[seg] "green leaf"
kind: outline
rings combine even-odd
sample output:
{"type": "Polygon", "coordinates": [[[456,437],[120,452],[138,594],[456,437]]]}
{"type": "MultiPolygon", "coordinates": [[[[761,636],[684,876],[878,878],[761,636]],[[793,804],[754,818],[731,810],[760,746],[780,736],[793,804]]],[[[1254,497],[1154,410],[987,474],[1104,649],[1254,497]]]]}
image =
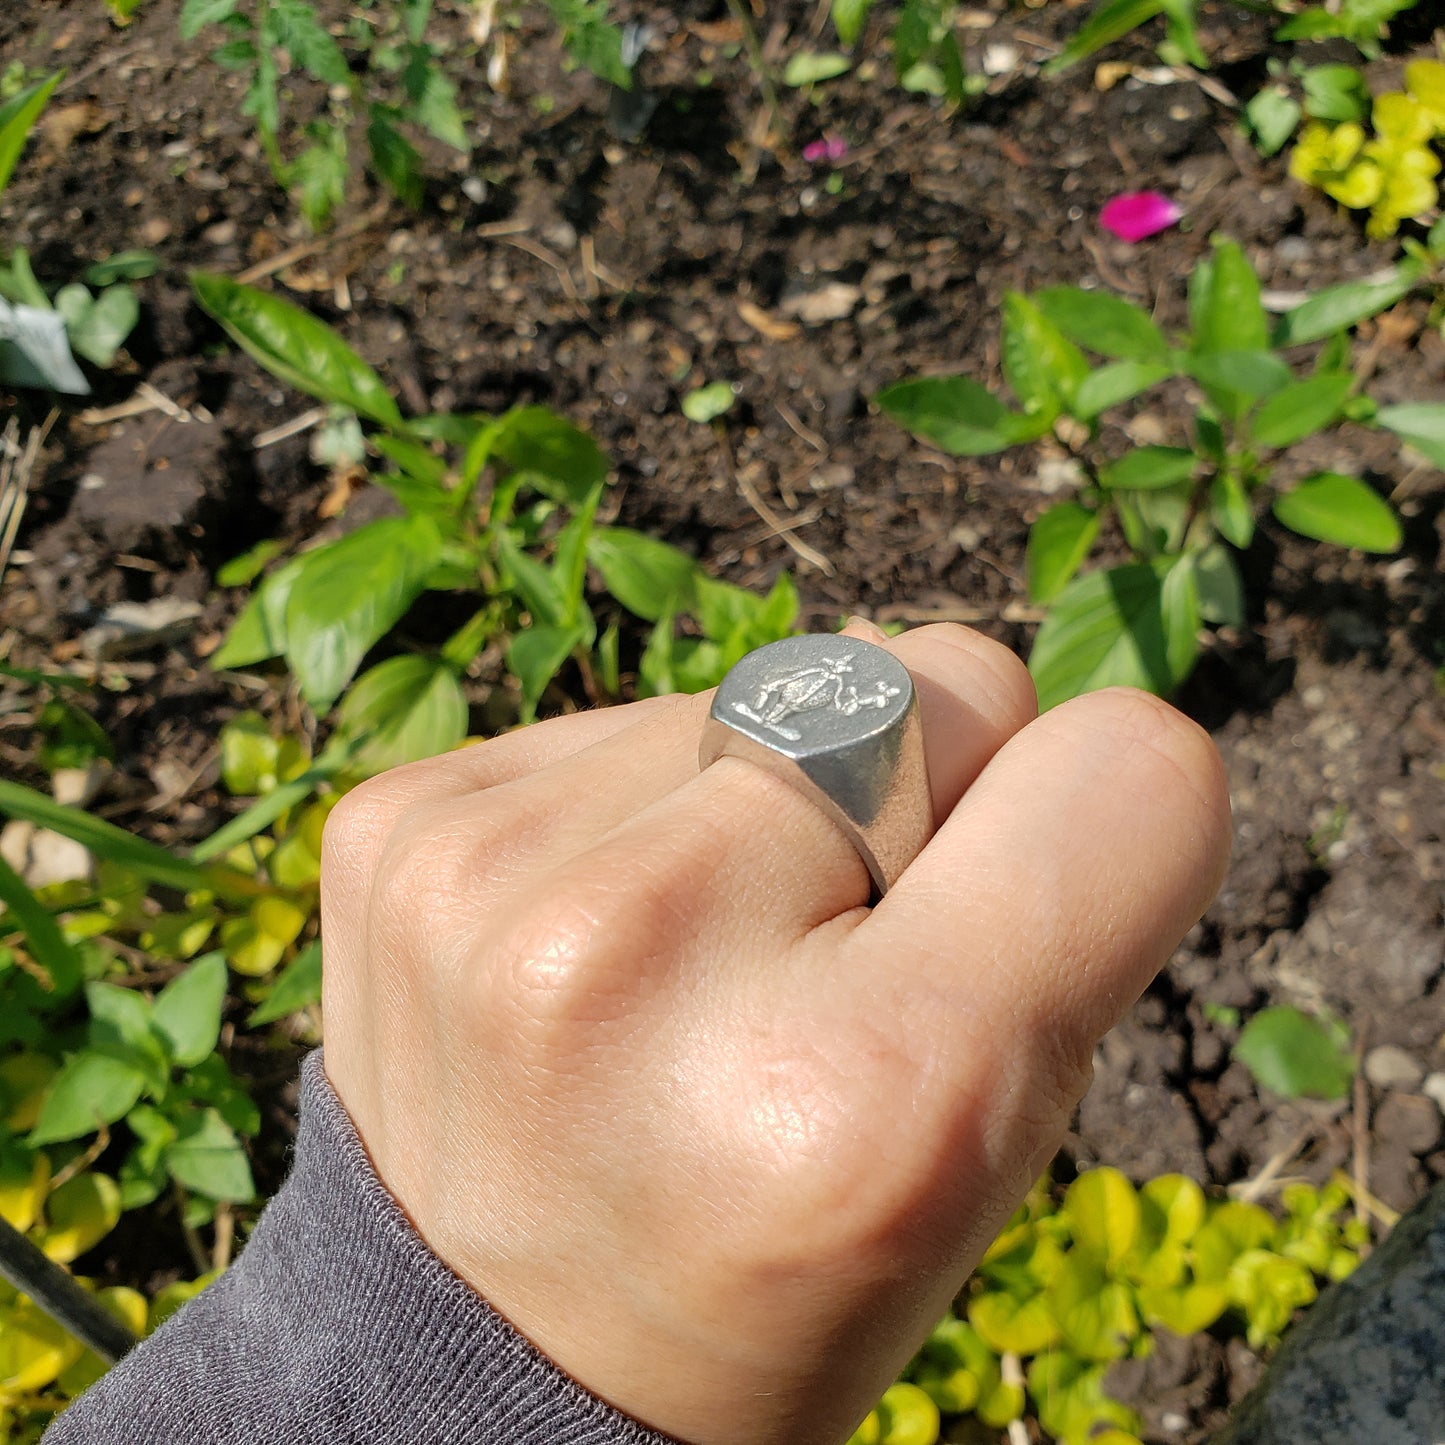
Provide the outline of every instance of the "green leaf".
{"type": "Polygon", "coordinates": [[[987,1291],[971,1296],[967,1308],[968,1322],[995,1352],[1033,1355],[1059,1342],[1059,1327],[1047,1298],[1042,1293],[1024,1298],[1002,1291],[987,1291]]]}
{"type": "Polygon", "coordinates": [[[1134,1247],[1141,1228],[1141,1208],[1137,1192],[1127,1178],[1115,1168],[1098,1166],[1081,1173],[1065,1192],[1062,1210],[1068,1221],[1074,1241],[1104,1263],[1112,1265],[1121,1262],[1134,1247]]]}
{"type": "Polygon", "coordinates": [[[128,250],[112,255],[104,260],[92,264],[83,271],[82,278],[87,284],[104,288],[117,282],[140,280],[153,276],[160,268],[160,260],[154,253],[143,250],[128,250]]]}
{"type": "Polygon", "coordinates": [[[22,785],[0,779],[0,813],[27,820],[81,842],[95,854],[147,880],[183,891],[204,887],[210,881],[204,869],[79,808],[67,806],[22,785]]]}
{"type": "Polygon", "coordinates": [[[631,72],[624,59],[621,28],[607,20],[608,0],[545,0],[548,9],[561,30],[563,41],[571,57],[601,79],[624,90],[631,90],[631,72]]]}
{"type": "Polygon", "coordinates": [[[0,106],[0,194],[4,191],[32,128],[48,102],[63,73],[57,72],[51,76],[24,89],[0,106]]]}
{"type": "Polygon", "coordinates": [[[25,933],[32,957],[47,973],[56,996],[63,998],[74,992],[82,979],[83,967],[79,953],[64,936],[50,911],[43,906],[16,872],[0,856],[0,901],[25,933]]]}
{"type": "Polygon", "coordinates": [[[1251,1017],[1234,1048],[1234,1055],[1245,1064],[1259,1084],[1287,1098],[1310,1097],[1325,1099],[1346,1098],[1354,1075],[1354,1058],[1338,1026],[1333,1028],[1288,1006],[1270,1007],[1251,1017]]]}
{"type": "Polygon", "coordinates": [[[1108,1278],[1102,1261],[1087,1250],[1071,1251],[1048,1288],[1048,1298],[1065,1343],[1075,1354],[1090,1361],[1109,1361],[1125,1357],[1140,1330],[1130,1285],[1108,1278]]]}
{"type": "Polygon", "coordinates": [[[608,460],[591,436],[547,407],[519,407],[502,416],[491,444],[491,454],[506,461],[522,483],[559,502],[581,506],[595,486],[606,481],[610,468],[608,460]]]}
{"type": "Polygon", "coordinates": [[[328,709],[349,681],[367,651],[391,629],[425,587],[425,578],[442,553],[442,539],[435,523],[428,517],[384,518],[304,555],[305,564],[291,589],[286,608],[286,653],[305,697],[319,712],[328,709]]]}
{"type": "Polygon", "coordinates": [[[1026,569],[1030,599],[1037,603],[1050,603],[1075,575],[1096,539],[1100,525],[1099,513],[1073,501],[1056,503],[1038,518],[1030,530],[1026,551],[1026,569]]]}
{"type": "Polygon", "coordinates": [[[86,984],[85,993],[90,1016],[88,1028],[88,1047],[91,1052],[113,1058],[135,1067],[145,1076],[147,1087],[156,1092],[164,1091],[170,1077],[170,1062],[166,1054],[163,1037],[153,1025],[151,1005],[143,994],[111,984],[97,981],[86,984]]]}
{"type": "Polygon", "coordinates": [[[65,319],[68,338],[74,351],[97,366],[107,368],[113,363],[116,353],[134,328],[139,316],[139,302],[132,289],[125,285],[112,285],[93,297],[86,287],[77,283],[62,288],[55,298],[55,307],[65,319]]]}
{"type": "Polygon", "coordinates": [[[1143,310],[1112,294],[1069,287],[1056,287],[1036,292],[1032,299],[1044,316],[1068,338],[1086,349],[1115,359],[1137,362],[1166,362],[1169,357],[1169,347],[1164,335],[1143,310]]]}
{"type": "Polygon", "coordinates": [[[1163,612],[1163,578],[1169,571],[1168,565],[1134,563],[1077,577],[1057,598],[1035,641],[1028,664],[1038,689],[1040,710],[1046,710],[1076,695],[1114,685],[1130,685],[1166,695],[1182,680],[1171,668],[1171,644],[1163,612]]]}
{"type": "Polygon", "coordinates": [[[269,563],[286,545],[282,539],[263,539],[221,566],[215,574],[216,585],[225,587],[244,586],[255,580],[269,563]]]}
{"type": "Polygon", "coordinates": [[[184,1118],[178,1125],[177,1138],[165,1151],[166,1163],[172,1177],[183,1187],[208,1199],[245,1203],[255,1198],[254,1184],[245,1151],[235,1133],[215,1108],[207,1108],[184,1118]]]}
{"type": "Polygon", "coordinates": [[[1176,686],[1187,678],[1193,670],[1199,656],[1199,637],[1202,621],[1194,555],[1186,554],[1169,559],[1172,563],[1164,574],[1161,592],[1161,614],[1165,630],[1167,666],[1172,685],[1176,686]]]}
{"type": "Polygon", "coordinates": [[[1288,92],[1277,86],[1268,86],[1261,90],[1245,105],[1244,113],[1255,140],[1256,147],[1263,156],[1272,156],[1279,152],[1294,133],[1301,117],[1301,106],[1288,92]]]}
{"type": "Polygon", "coordinates": [[[596,528],[588,542],[588,560],[598,569],[607,591],[631,612],[651,623],[678,610],[690,610],[698,564],[686,553],[649,535],[624,528],[596,528]]]}
{"type": "Polygon", "coordinates": [[[1233,471],[1218,475],[1211,485],[1211,518],[1216,528],[1225,539],[1240,549],[1246,549],[1254,539],[1255,523],[1252,503],[1241,479],[1233,471]]]}
{"type": "Polygon", "coordinates": [[[1194,559],[1194,569],[1197,587],[1199,612],[1204,621],[1223,626],[1242,627],[1245,621],[1245,609],[1242,583],[1237,566],[1230,551],[1216,542],[1200,551],[1194,559]]]}
{"type": "Polygon", "coordinates": [[[850,47],[856,44],[861,35],[874,0],[831,0],[831,19],[840,41],[844,45],[850,47]]]}
{"type": "Polygon", "coordinates": [[[345,768],[350,760],[353,745],[345,740],[330,744],[307,770],[273,788],[190,850],[190,857],[198,863],[221,856],[268,827],[284,813],[310,796],[322,782],[328,781],[345,768]]]}
{"type": "Polygon", "coordinates": [[[138,1104],[125,1117],[127,1125],[136,1136],[138,1141],[121,1165],[118,1177],[120,1185],[122,1209],[128,1210],[144,1206],[157,1198],[166,1186],[167,1176],[164,1163],[164,1149],[176,1138],[176,1129],[164,1115],[150,1105],[138,1104]]]}
{"type": "Polygon", "coordinates": [[[225,642],[209,660],[213,669],[224,670],[243,667],[284,653],[287,641],[286,612],[292,588],[309,562],[308,553],[292,558],[264,579],[232,626],[225,642]]]}
{"type": "Polygon", "coordinates": [[[1172,375],[1174,368],[1171,361],[1120,361],[1095,370],[1081,382],[1074,397],[1072,414],[1081,420],[1089,421],[1110,408],[1134,397],[1172,375]]]}
{"type": "Polygon", "coordinates": [[[1293,377],[1288,365],[1272,352],[1266,350],[1191,352],[1186,359],[1187,371],[1212,394],[1223,394],[1228,400],[1230,410],[1237,412],[1241,404],[1271,396],[1291,384],[1293,377]]]}
{"type": "Polygon", "coordinates": [[[1260,408],[1252,423],[1253,438],[1260,445],[1277,448],[1286,447],[1327,426],[1337,418],[1354,385],[1354,378],[1346,373],[1325,373],[1289,384],[1269,398],[1260,408]]]}
{"type": "Polygon", "coordinates": [[[320,941],[316,940],[303,949],[273,981],[263,1003],[247,1019],[248,1027],[258,1027],[311,1007],[320,1002],[322,994],[322,951],[320,941]]]}
{"type": "Polygon", "coordinates": [[[1376,423],[1394,432],[1438,467],[1445,468],[1445,403],[1410,403],[1381,408],[1375,416],[1376,423]]]}
{"type": "Polygon", "coordinates": [[[1405,262],[1377,279],[1342,284],[1322,290],[1276,319],[1272,343],[1277,347],[1286,347],[1321,340],[1387,310],[1421,283],[1420,267],[1405,262]]]}
{"type": "Polygon", "coordinates": [[[877,395],[876,402],[885,414],[916,435],[930,441],[951,454],[963,456],[992,454],[1015,444],[1016,438],[1006,427],[1013,414],[981,385],[961,376],[912,379],[897,383],[877,395]]]}
{"type": "Polygon", "coordinates": [[[405,654],[383,661],[361,676],[344,697],[337,715],[337,734],[345,738],[366,736],[354,755],[352,766],[368,774],[449,751],[467,736],[468,706],[453,671],[443,662],[414,654],[405,654]]]}
{"type": "Polygon", "coordinates": [[[224,954],[213,952],[200,958],[163,988],[154,1002],[153,1023],[168,1041],[173,1059],[181,1067],[188,1068],[197,1065],[215,1049],[220,1031],[228,979],[224,954]]]}
{"type": "Polygon", "coordinates": [[[1232,241],[1217,241],[1212,257],[1199,260],[1191,279],[1189,297],[1194,353],[1263,351],[1268,345],[1268,319],[1262,305],[1259,279],[1239,246],[1232,241]]]}
{"type": "Polygon", "coordinates": [[[367,128],[367,139],[374,170],[393,193],[406,205],[414,210],[420,209],[424,199],[424,185],[420,155],[379,109],[374,107],[367,128]]]}
{"type": "Polygon", "coordinates": [[[269,17],[275,28],[276,41],[302,70],[329,86],[352,87],[353,78],[343,52],[319,19],[311,0],[268,0],[269,17]]]}
{"type": "Polygon", "coordinates": [[[28,1137],[30,1143],[38,1146],[83,1137],[122,1118],[138,1102],[147,1084],[145,1072],[134,1064],[102,1053],[83,1051],[69,1057],[50,1087],[36,1124],[28,1137]]]}
{"type": "Polygon", "coordinates": [[[847,73],[852,67],[852,60],[844,54],[830,53],[800,52],[791,57],[784,71],[783,78],[785,84],[791,87],[801,88],[825,82],[847,73]]]}
{"type": "Polygon", "coordinates": [[[1027,411],[1052,423],[1061,410],[1070,406],[1080,384],[1089,374],[1089,365],[1081,352],[1033,302],[1019,292],[1009,291],[1004,295],[1001,345],[1002,363],[1006,380],[1027,411]]]}
{"type": "Polygon", "coordinates": [[[242,348],[275,376],[312,396],[347,407],[387,427],[404,428],[399,409],[375,372],[330,328],[309,313],[269,293],[238,284],[225,276],[196,272],[191,275],[192,288],[201,306],[214,317],[242,348]]]}
{"type": "Polygon", "coordinates": [[[68,1264],[93,1247],[114,1228],[120,1217],[120,1192],[114,1180],[108,1175],[95,1170],[84,1170],[56,1187],[46,1202],[46,1225],[35,1241],[53,1261],[68,1264]]]}
{"type": "Polygon", "coordinates": [[[734,407],[736,400],[736,393],[730,383],[719,381],[690,390],[682,399],[681,408],[685,417],[695,423],[706,424],[724,415],[734,407]]]}
{"type": "Polygon", "coordinates": [[[1364,75],[1358,68],[1348,65],[1332,64],[1306,68],[1300,76],[1305,99],[1304,111],[1312,118],[1333,123],[1366,121],[1370,113],[1372,100],[1364,75]]]}
{"type": "Polygon", "coordinates": [[[1137,448],[1099,471],[1099,482],[1106,488],[1124,490],[1146,490],[1172,486],[1190,479],[1199,461],[1192,449],[1164,446],[1144,446],[1137,448]]]}
{"type": "Polygon", "coordinates": [[[1164,0],[1108,0],[1098,6],[1065,46],[1061,53],[1044,67],[1044,74],[1053,75],[1092,55],[1164,12],[1164,0]]]}
{"type": "Polygon", "coordinates": [[[237,11],[240,0],[186,0],[181,10],[179,26],[182,41],[190,41],[206,26],[226,20],[237,11]]]}
{"type": "Polygon", "coordinates": [[[285,169],[283,180],[296,199],[304,219],[314,231],[324,230],[344,203],[349,151],[346,131],[341,125],[327,121],[317,121],[306,128],[311,141],[285,169]]]}
{"type": "Polygon", "coordinates": [[[515,635],[507,650],[506,659],[508,669],[517,677],[522,689],[521,717],[525,723],[535,718],[537,707],[547,686],[584,638],[582,629],[551,626],[534,626],[515,635]]]}
{"type": "Polygon", "coordinates": [[[1309,538],[1369,552],[1387,554],[1399,550],[1403,537],[1400,521],[1388,503],[1362,480],[1338,473],[1324,472],[1310,476],[1290,491],[1275,497],[1272,509],[1277,520],[1290,529],[1309,538]]]}
{"type": "Polygon", "coordinates": [[[435,138],[463,154],[471,152],[465,122],[456,100],[456,88],[425,46],[417,46],[403,73],[403,80],[410,102],[408,109],[409,116],[435,138]]]}

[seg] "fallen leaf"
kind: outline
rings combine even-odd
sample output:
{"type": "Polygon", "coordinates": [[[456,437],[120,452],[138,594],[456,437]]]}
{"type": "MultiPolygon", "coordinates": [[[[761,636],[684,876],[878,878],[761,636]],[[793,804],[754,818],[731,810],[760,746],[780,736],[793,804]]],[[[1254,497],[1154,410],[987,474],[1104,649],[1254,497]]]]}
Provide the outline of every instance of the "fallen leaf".
{"type": "Polygon", "coordinates": [[[743,300],[738,303],[737,309],[741,319],[754,329],[773,341],[784,341],[795,339],[800,333],[800,328],[792,322],[780,321],[750,301],[743,300]]]}
{"type": "Polygon", "coordinates": [[[109,121],[101,106],[92,99],[51,109],[43,114],[38,125],[46,149],[57,154],[64,154],[80,134],[94,134],[105,129],[109,121]]]}
{"type": "Polygon", "coordinates": [[[330,476],[330,490],[318,506],[317,517],[328,520],[341,514],[357,491],[365,485],[368,479],[365,468],[353,465],[336,469],[330,476]]]}
{"type": "Polygon", "coordinates": [[[730,19],[716,22],[696,22],[689,25],[688,29],[707,45],[722,46],[741,43],[743,36],[740,24],[735,20],[730,19]]]}

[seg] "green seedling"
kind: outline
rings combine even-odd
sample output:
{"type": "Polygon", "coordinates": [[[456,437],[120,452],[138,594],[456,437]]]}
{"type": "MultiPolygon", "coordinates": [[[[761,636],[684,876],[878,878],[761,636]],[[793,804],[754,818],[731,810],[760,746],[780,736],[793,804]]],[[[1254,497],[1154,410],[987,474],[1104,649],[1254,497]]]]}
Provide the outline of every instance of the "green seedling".
{"type": "Polygon", "coordinates": [[[1393,303],[1417,283],[1430,258],[1417,259],[1384,281],[1332,288],[1272,322],[1262,305],[1259,279],[1238,245],[1222,239],[1196,268],[1189,286],[1189,330],[1167,337],[1144,310],[1108,293],[1065,287],[1004,298],[1002,364],[1015,406],[969,377],[949,376],[902,381],[877,396],[879,407],[911,431],[956,456],[988,455],[1050,437],[1072,451],[1081,479],[1077,495],[1048,507],[1031,528],[1025,560],[1030,598],[1048,609],[1029,658],[1043,708],[1097,687],[1124,682],[1167,695],[1188,677],[1199,657],[1202,626],[1243,627],[1247,606],[1234,553],[1250,547],[1266,506],[1277,524],[1313,540],[1387,555],[1402,544],[1402,523],[1368,480],[1334,471],[1316,471],[1288,485],[1279,480],[1279,460],[1306,438],[1348,423],[1391,430],[1436,465],[1445,466],[1445,404],[1375,405],[1350,369],[1347,327],[1393,303]],[[1185,379],[1199,399],[1189,431],[1169,441],[1115,453],[1104,442],[1101,419],[1160,385],[1185,379]],[[1132,560],[1094,572],[1081,569],[1107,526],[1132,560]],[[1323,339],[1306,371],[1293,348],[1323,339]]]}

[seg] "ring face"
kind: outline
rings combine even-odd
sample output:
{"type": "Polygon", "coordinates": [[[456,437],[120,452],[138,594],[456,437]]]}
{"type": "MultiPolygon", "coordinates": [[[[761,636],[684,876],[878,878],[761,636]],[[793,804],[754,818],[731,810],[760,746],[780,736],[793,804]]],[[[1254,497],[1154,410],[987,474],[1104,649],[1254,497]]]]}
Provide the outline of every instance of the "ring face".
{"type": "Polygon", "coordinates": [[[881,894],[927,842],[932,830],[931,806],[916,695],[908,670],[885,649],[860,640],[829,634],[787,638],[760,648],[739,661],[719,684],[703,735],[699,761],[704,767],[723,755],[740,756],[774,772],[804,792],[840,826],[860,852],[881,894]]]}

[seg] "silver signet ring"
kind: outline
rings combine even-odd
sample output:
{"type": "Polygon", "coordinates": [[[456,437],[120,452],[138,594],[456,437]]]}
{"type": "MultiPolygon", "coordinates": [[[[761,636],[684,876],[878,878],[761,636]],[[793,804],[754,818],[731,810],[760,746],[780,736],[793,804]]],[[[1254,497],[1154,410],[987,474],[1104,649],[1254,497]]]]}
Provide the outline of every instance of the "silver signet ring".
{"type": "Polygon", "coordinates": [[[890,652],[869,642],[832,634],[795,636],[771,643],[740,659],[718,686],[701,740],[700,763],[705,768],[722,756],[736,756],[767,769],[802,792],[839,826],[865,861],[879,896],[887,890],[922,849],[933,832],[932,808],[918,704],[910,673],[890,652]]]}

